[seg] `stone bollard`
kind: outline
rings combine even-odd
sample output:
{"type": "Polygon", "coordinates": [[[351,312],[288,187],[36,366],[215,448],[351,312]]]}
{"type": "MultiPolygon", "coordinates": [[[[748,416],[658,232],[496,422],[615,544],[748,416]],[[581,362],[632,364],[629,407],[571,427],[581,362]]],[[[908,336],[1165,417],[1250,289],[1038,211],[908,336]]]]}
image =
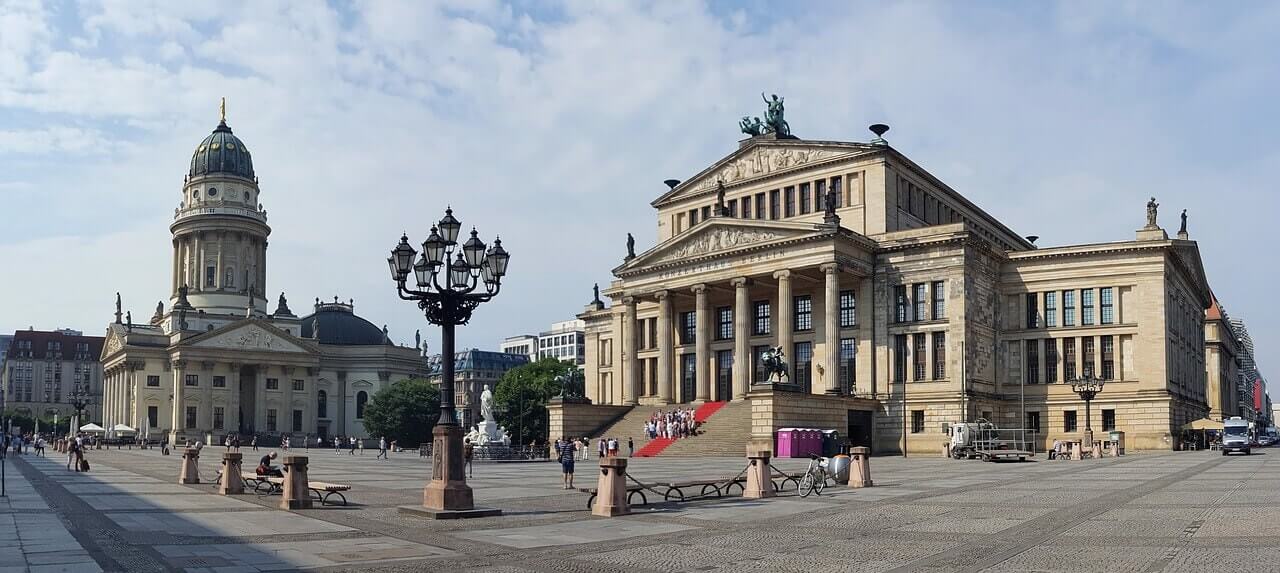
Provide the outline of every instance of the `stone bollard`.
{"type": "Polygon", "coordinates": [[[630,513],[627,496],[626,476],[627,458],[617,457],[607,457],[600,459],[601,474],[598,480],[596,501],[592,509],[593,515],[611,517],[630,513]]]}
{"type": "Polygon", "coordinates": [[[1116,457],[1117,459],[1120,455],[1120,450],[1118,442],[1113,442],[1110,451],[1111,453],[1111,457],[1116,457]]]}
{"type": "Polygon", "coordinates": [[[870,448],[866,447],[855,447],[850,449],[851,465],[850,469],[849,488],[870,487],[874,485],[871,476],[869,462],[870,448]]]}
{"type": "Polygon", "coordinates": [[[242,460],[242,454],[235,452],[224,452],[222,459],[222,478],[219,484],[218,493],[222,495],[236,494],[240,494],[244,493],[244,484],[241,476],[242,460]]]}
{"type": "Polygon", "coordinates": [[[307,477],[308,456],[287,455],[284,460],[284,484],[280,509],[310,509],[313,505],[307,477]]]}
{"type": "Polygon", "coordinates": [[[1077,461],[1083,460],[1083,444],[1079,443],[1071,442],[1070,446],[1071,448],[1071,459],[1077,461]]]}
{"type": "Polygon", "coordinates": [[[189,448],[184,451],[180,476],[178,484],[200,484],[198,464],[199,454],[199,450],[194,448],[189,448]]]}
{"type": "Polygon", "coordinates": [[[749,499],[757,499],[777,496],[771,477],[771,450],[747,445],[747,456],[750,464],[746,471],[743,497],[749,499]]]}

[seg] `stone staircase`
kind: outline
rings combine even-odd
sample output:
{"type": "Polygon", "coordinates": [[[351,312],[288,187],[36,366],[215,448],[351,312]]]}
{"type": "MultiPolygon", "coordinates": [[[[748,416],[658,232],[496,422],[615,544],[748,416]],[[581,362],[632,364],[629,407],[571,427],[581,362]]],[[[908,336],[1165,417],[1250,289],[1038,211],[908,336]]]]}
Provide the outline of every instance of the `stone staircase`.
{"type": "MultiPolygon", "coordinates": [[[[735,401],[725,403],[709,415],[701,427],[701,433],[694,437],[674,440],[663,447],[662,443],[668,441],[659,437],[648,450],[661,457],[679,457],[712,456],[745,457],[745,445],[749,442],[751,427],[751,406],[749,401],[735,401]]],[[[649,440],[644,439],[643,430],[644,424],[653,412],[662,408],[651,406],[638,406],[617,422],[604,430],[600,435],[618,438],[622,445],[622,454],[626,454],[625,443],[627,437],[634,438],[637,455],[642,454],[649,440]]]]}

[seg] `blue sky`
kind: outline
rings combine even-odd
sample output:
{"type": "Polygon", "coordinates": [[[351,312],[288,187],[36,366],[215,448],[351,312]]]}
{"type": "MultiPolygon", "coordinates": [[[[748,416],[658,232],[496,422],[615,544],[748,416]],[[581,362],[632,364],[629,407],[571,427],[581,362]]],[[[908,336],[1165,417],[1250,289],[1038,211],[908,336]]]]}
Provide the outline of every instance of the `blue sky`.
{"type": "Polygon", "coordinates": [[[296,311],[315,297],[355,298],[358,312],[406,341],[418,327],[433,334],[413,308],[393,297],[383,259],[403,229],[420,239],[447,203],[488,241],[498,231],[514,257],[506,291],[461,331],[463,345],[493,347],[505,335],[536,331],[578,312],[624,253],[625,232],[634,232],[641,250],[652,244],[656,221],[648,205],[669,178],[685,179],[737,147],[737,117],[759,113],[761,90],[786,96],[789,122],[798,136],[816,139],[866,140],[868,123],[888,122],[890,143],[1019,232],[1051,245],[1129,239],[1142,224],[1146,197],[1157,196],[1165,228],[1176,229],[1177,212],[1186,208],[1213,287],[1229,313],[1247,320],[1265,368],[1280,315],[1265,293],[1277,272],[1269,233],[1280,208],[1269,174],[1280,166],[1277,119],[1280,5],[1125,2],[1016,3],[530,2],[183,3],[151,1],[65,3],[0,0],[0,267],[10,272],[0,286],[0,329],[71,327],[97,333],[109,319],[116,290],[140,317],[167,296],[168,230],[192,148],[216,125],[218,98],[228,98],[228,123],[252,150],[272,226],[268,289],[287,292],[296,311]]]}

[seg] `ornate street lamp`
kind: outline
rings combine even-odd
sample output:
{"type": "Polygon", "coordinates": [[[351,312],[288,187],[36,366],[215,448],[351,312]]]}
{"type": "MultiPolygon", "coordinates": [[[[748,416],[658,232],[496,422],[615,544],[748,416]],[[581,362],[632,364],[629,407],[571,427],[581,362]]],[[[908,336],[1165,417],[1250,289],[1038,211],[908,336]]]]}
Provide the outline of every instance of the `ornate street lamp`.
{"type": "Polygon", "coordinates": [[[1106,380],[1096,377],[1090,372],[1080,377],[1070,380],[1072,390],[1077,393],[1086,403],[1085,429],[1083,442],[1087,442],[1083,446],[1089,448],[1093,448],[1092,431],[1090,424],[1091,414],[1091,402],[1103,389],[1106,380]]]}
{"type": "Polygon", "coordinates": [[[462,429],[458,424],[454,392],[455,376],[455,327],[468,323],[475,308],[498,294],[510,258],[498,238],[487,250],[474,228],[464,244],[458,245],[458,236],[463,224],[454,217],[451,209],[446,209],[445,215],[431,230],[420,255],[409,244],[406,234],[392,250],[387,261],[400,298],[417,302],[429,322],[440,326],[442,334],[440,373],[440,416],[433,432],[433,480],[425,487],[423,508],[402,508],[408,511],[436,518],[496,516],[501,510],[474,508],[472,489],[466,484],[462,456],[462,429]],[[406,286],[411,272],[417,288],[406,286]]]}
{"type": "Polygon", "coordinates": [[[72,426],[68,431],[73,436],[77,433],[83,419],[82,414],[83,410],[91,403],[91,396],[82,384],[77,384],[74,390],[68,395],[69,403],[73,408],[75,412],[75,417],[72,426]]]}

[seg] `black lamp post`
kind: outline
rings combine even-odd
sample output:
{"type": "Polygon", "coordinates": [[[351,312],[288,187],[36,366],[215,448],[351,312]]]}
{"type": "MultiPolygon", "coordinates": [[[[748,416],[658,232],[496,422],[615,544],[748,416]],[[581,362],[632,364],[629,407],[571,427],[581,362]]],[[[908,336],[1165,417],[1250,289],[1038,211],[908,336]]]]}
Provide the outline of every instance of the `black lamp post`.
{"type": "Polygon", "coordinates": [[[509,256],[498,239],[487,249],[473,228],[470,238],[459,246],[457,239],[463,224],[454,217],[451,209],[446,209],[445,215],[431,230],[420,256],[409,244],[407,235],[403,236],[387,261],[400,298],[417,302],[429,322],[440,326],[442,334],[440,396],[440,416],[433,432],[433,476],[424,493],[425,513],[434,517],[447,517],[493,515],[493,511],[475,510],[471,490],[466,484],[462,463],[462,430],[458,423],[454,393],[455,375],[455,327],[468,323],[475,308],[498,294],[502,277],[506,274],[509,256]],[[417,289],[406,286],[411,271],[417,289]]]}
{"type": "Polygon", "coordinates": [[[69,429],[69,434],[74,435],[82,424],[82,413],[87,406],[91,403],[91,397],[89,393],[83,386],[78,384],[74,390],[68,396],[70,404],[76,413],[73,427],[69,429]]]}
{"type": "MultiPolygon", "coordinates": [[[[1086,402],[1085,432],[1091,434],[1092,430],[1090,425],[1091,413],[1091,402],[1103,389],[1106,380],[1096,377],[1091,373],[1086,373],[1085,375],[1074,379],[1070,381],[1073,390],[1086,402]]],[[[1091,443],[1088,447],[1092,447],[1091,443]]]]}

